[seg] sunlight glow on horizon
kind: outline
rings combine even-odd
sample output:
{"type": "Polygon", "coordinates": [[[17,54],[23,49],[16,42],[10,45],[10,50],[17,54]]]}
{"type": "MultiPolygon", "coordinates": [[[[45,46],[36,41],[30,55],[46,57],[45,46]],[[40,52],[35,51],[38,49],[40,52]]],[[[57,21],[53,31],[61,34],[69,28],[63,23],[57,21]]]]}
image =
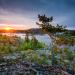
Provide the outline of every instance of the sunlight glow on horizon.
{"type": "Polygon", "coordinates": [[[5,31],[9,31],[13,29],[14,28],[8,27],[7,27],[3,29],[7,30],[5,31]]]}
{"type": "MultiPolygon", "coordinates": [[[[8,11],[7,11],[3,9],[2,10],[0,13],[1,13],[0,16],[0,29],[3,29],[8,26],[16,30],[25,30],[33,28],[39,28],[38,24],[37,26],[36,24],[37,20],[38,22],[37,17],[31,17],[35,15],[30,14],[32,15],[23,14],[21,12],[20,14],[8,11]]],[[[69,23],[66,24],[65,22],[67,22],[70,20],[70,16],[66,15],[67,16],[64,15],[62,16],[56,16],[53,22],[53,25],[57,24],[61,24],[59,25],[64,24],[62,25],[67,25],[67,27],[67,28],[73,30],[71,29],[75,30],[75,27],[73,27],[71,26],[70,28],[69,23]]],[[[37,14],[36,13],[36,15],[37,15],[37,14]]],[[[70,14],[69,13],[69,15],[70,15],[70,14]]]]}
{"type": "Polygon", "coordinates": [[[33,26],[35,25],[31,26],[29,25],[25,25],[13,24],[0,24],[0,29],[3,30],[1,29],[7,30],[11,29],[16,30],[25,30],[33,28],[38,28],[38,26],[33,26]]]}
{"type": "Polygon", "coordinates": [[[73,0],[61,0],[63,1],[59,0],[61,1],[53,0],[0,0],[0,29],[4,29],[4,27],[8,26],[6,25],[11,25],[9,26],[15,29],[23,29],[21,30],[26,29],[35,28],[39,27],[36,25],[36,23],[38,20],[38,14],[42,15],[45,14],[48,16],[53,16],[54,18],[54,23],[62,25],[66,25],[68,27],[66,28],[73,29],[75,30],[75,23],[74,18],[75,20],[75,14],[74,16],[75,12],[75,1],[73,0]],[[1,24],[6,24],[5,26],[1,24]]]}

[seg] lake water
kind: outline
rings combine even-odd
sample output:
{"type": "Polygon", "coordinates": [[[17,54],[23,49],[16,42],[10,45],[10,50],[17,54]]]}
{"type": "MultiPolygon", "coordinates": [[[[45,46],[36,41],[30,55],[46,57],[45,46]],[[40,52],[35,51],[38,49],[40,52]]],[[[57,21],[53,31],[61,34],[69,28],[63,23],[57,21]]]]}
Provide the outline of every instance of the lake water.
{"type": "MultiPolygon", "coordinates": [[[[42,35],[34,35],[39,42],[42,42],[49,46],[50,46],[51,41],[50,37],[46,34],[42,35]]],[[[23,40],[25,38],[26,34],[22,33],[2,33],[0,34],[11,36],[17,36],[22,38],[23,40]]],[[[32,37],[30,34],[29,36],[30,40],[32,37]]]]}
{"type": "MultiPolygon", "coordinates": [[[[39,42],[43,42],[44,43],[50,48],[51,40],[51,38],[46,34],[42,35],[34,35],[39,42]]],[[[25,38],[26,34],[22,33],[2,33],[0,34],[11,36],[17,36],[22,38],[23,40],[25,38]]],[[[72,49],[70,50],[75,50],[75,45],[73,46],[61,46],[62,48],[66,47],[72,49]]],[[[29,36],[30,40],[32,37],[30,34],[29,36]]]]}

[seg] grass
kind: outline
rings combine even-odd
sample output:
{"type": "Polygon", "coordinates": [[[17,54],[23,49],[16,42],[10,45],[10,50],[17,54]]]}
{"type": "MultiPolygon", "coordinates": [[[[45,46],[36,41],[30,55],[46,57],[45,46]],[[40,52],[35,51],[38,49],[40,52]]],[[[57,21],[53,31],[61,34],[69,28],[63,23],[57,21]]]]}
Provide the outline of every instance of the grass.
{"type": "MultiPolygon", "coordinates": [[[[17,53],[15,52],[18,51],[21,53],[21,57],[20,55],[21,59],[26,60],[32,62],[36,63],[34,62],[36,62],[40,64],[52,64],[50,63],[51,61],[51,55],[47,55],[49,54],[50,54],[50,53],[43,55],[41,55],[38,51],[38,54],[36,50],[41,50],[42,48],[46,48],[46,45],[45,44],[40,42],[34,37],[30,40],[31,39],[26,38],[25,40],[19,39],[19,41],[22,40],[19,45],[17,41],[18,41],[18,38],[14,37],[4,36],[0,35],[0,57],[2,55],[3,57],[3,54],[12,54],[13,52],[17,53]],[[23,52],[23,53],[20,52],[24,51],[23,52]]],[[[67,48],[65,48],[61,49],[55,46],[54,48],[55,54],[55,60],[56,66],[58,64],[64,66],[66,63],[66,66],[72,65],[70,66],[75,67],[75,65],[71,63],[75,62],[74,61],[75,56],[75,52],[72,52],[72,50],[70,50],[67,48]],[[59,58],[58,56],[59,54],[59,58]]],[[[60,42],[61,40],[61,42],[63,45],[62,40],[66,39],[64,38],[60,38],[60,40],[58,38],[58,42],[56,43],[60,43],[60,42]]],[[[68,41],[67,41],[65,42],[72,43],[68,41]]]]}
{"type": "Polygon", "coordinates": [[[28,36],[24,39],[26,40],[23,40],[18,48],[20,50],[29,50],[27,49],[35,50],[45,48],[47,47],[44,43],[40,42],[33,36],[32,39],[29,39],[28,36]]]}
{"type": "Polygon", "coordinates": [[[0,35],[0,53],[6,53],[6,54],[18,51],[22,51],[30,49],[33,50],[42,49],[40,48],[45,48],[47,46],[45,44],[40,42],[34,37],[30,40],[29,38],[28,40],[28,38],[24,40],[23,38],[23,40],[20,38],[14,36],[10,37],[11,36],[0,35]],[[19,42],[20,41],[22,42],[19,42]]]}

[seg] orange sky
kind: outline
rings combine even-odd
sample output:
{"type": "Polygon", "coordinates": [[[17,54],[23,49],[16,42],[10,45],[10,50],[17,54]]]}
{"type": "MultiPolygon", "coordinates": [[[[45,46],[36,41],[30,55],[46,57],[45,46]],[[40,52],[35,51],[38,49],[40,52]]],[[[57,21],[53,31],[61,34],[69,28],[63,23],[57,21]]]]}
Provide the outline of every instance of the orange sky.
{"type": "MultiPolygon", "coordinates": [[[[32,14],[31,15],[31,16],[24,14],[26,15],[23,14],[15,13],[7,10],[1,9],[0,16],[0,29],[3,29],[7,27],[10,27],[14,29],[21,29],[21,30],[33,28],[37,28],[39,26],[36,25],[36,21],[38,21],[34,18],[31,18],[32,14]]],[[[36,16],[36,18],[37,18],[37,17],[36,16]]]]}
{"type": "Polygon", "coordinates": [[[39,27],[36,25],[36,23],[38,20],[38,14],[42,15],[45,14],[48,16],[52,16],[54,17],[53,22],[56,24],[62,25],[66,25],[68,29],[74,29],[75,31],[75,0],[0,0],[0,29],[2,29],[9,26],[15,29],[24,29],[35,28],[39,27]]]}
{"type": "Polygon", "coordinates": [[[25,30],[23,29],[27,30],[26,29],[34,28],[38,28],[38,26],[31,25],[33,26],[28,25],[24,25],[12,24],[8,25],[10,24],[0,24],[0,29],[4,29],[8,27],[12,28],[10,29],[14,29],[18,30],[16,29],[21,30],[25,30]]]}

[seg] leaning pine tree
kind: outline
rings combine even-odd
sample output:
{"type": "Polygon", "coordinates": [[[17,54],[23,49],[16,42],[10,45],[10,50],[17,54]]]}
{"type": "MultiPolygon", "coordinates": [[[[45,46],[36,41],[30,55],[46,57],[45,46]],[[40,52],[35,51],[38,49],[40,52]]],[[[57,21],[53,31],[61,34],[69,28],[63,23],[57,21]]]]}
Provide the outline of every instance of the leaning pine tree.
{"type": "Polygon", "coordinates": [[[40,16],[42,15],[38,15],[39,23],[38,22],[35,24],[39,25],[40,29],[44,32],[49,35],[49,36],[52,40],[52,52],[51,50],[52,54],[52,65],[55,65],[55,61],[54,52],[53,45],[54,47],[55,34],[58,32],[62,32],[66,31],[66,26],[60,25],[58,24],[55,26],[51,24],[53,20],[53,19],[52,15],[51,17],[47,17],[44,15],[40,16]]]}

